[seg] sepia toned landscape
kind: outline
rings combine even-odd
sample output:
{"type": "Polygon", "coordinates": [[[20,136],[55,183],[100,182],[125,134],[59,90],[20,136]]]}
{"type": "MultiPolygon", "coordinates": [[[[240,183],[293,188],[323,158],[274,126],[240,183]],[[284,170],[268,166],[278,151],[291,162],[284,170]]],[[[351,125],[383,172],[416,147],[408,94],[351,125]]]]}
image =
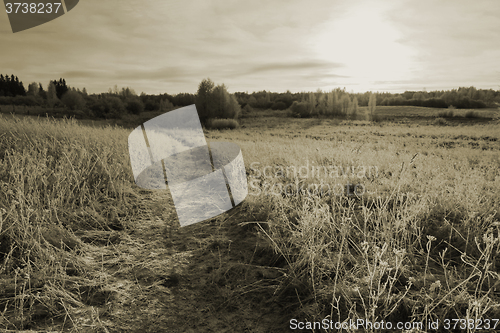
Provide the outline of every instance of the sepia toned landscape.
{"type": "Polygon", "coordinates": [[[399,332],[500,332],[500,90],[499,3],[493,0],[441,2],[404,0],[397,3],[385,0],[257,2],[223,1],[179,3],[151,1],[142,3],[85,1],[52,21],[14,33],[5,14],[0,14],[0,331],[5,332],[399,332]],[[231,161],[238,161],[231,173],[221,173],[222,183],[205,181],[199,188],[187,182],[207,175],[231,161]],[[203,210],[211,201],[227,203],[230,209],[203,210]],[[143,124],[162,115],[162,122],[143,124]],[[242,176],[231,184],[227,176],[242,176]],[[189,108],[193,118],[180,113],[189,108]]]}
{"type": "Polygon", "coordinates": [[[265,332],[286,330],[290,319],[313,322],[329,318],[337,322],[359,320],[423,323],[453,317],[476,319],[499,316],[498,276],[500,167],[499,108],[474,109],[430,108],[407,106],[376,106],[372,115],[368,106],[360,106],[354,116],[340,112],[334,115],[318,114],[299,119],[292,110],[299,105],[308,107],[311,96],[323,97],[321,92],[304,94],[304,102],[295,102],[285,110],[259,109],[246,104],[235,121],[237,128],[205,129],[207,142],[228,141],[239,144],[244,157],[250,191],[245,201],[235,208],[211,220],[180,229],[169,192],[141,190],[133,183],[126,141],[132,127],[113,123],[134,122],[153,117],[151,113],[105,120],[67,119],[12,113],[13,108],[35,112],[36,107],[3,106],[2,123],[1,307],[3,328],[11,330],[59,330],[109,332],[136,331],[162,332],[237,331],[265,332]]]}

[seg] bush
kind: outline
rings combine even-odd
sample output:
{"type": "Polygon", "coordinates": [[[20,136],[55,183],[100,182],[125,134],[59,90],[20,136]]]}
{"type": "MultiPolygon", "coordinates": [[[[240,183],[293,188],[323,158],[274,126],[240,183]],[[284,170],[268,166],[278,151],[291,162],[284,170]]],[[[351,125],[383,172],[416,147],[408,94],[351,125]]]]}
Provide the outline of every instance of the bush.
{"type": "Polygon", "coordinates": [[[253,108],[248,104],[246,104],[243,108],[243,110],[242,108],[243,113],[249,113],[253,112],[253,108]]]}
{"type": "Polygon", "coordinates": [[[239,124],[237,120],[233,119],[209,119],[206,124],[206,127],[210,129],[235,129],[239,127],[239,124]]]}
{"type": "Polygon", "coordinates": [[[285,103],[281,101],[280,101],[273,103],[271,107],[272,110],[285,110],[287,107],[285,103]]]}
{"type": "Polygon", "coordinates": [[[438,126],[446,126],[447,124],[447,123],[446,119],[439,117],[434,120],[432,124],[438,126]]]}
{"type": "Polygon", "coordinates": [[[301,118],[310,117],[310,113],[308,112],[307,103],[294,101],[291,107],[292,115],[294,117],[301,118]]]}
{"type": "Polygon", "coordinates": [[[486,108],[487,106],[483,101],[479,100],[471,100],[471,99],[467,97],[459,100],[455,103],[457,108],[461,109],[478,108],[486,108]]]}
{"type": "Polygon", "coordinates": [[[121,99],[117,97],[113,96],[108,96],[92,100],[89,108],[93,114],[97,117],[102,118],[120,118],[125,112],[125,107],[121,99]]]}
{"type": "Polygon", "coordinates": [[[447,104],[443,99],[439,98],[428,98],[430,99],[423,100],[421,104],[421,106],[427,107],[440,108],[445,108],[449,106],[447,104]]]}
{"type": "Polygon", "coordinates": [[[83,109],[85,105],[85,101],[81,94],[75,91],[69,90],[61,97],[61,102],[66,106],[72,110],[81,110],[83,109]]]}

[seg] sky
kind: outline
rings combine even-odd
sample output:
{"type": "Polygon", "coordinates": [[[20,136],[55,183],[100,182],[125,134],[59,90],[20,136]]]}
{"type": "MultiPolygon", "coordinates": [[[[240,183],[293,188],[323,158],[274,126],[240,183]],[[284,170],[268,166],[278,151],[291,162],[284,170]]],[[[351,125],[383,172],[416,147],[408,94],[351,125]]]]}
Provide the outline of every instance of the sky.
{"type": "Polygon", "coordinates": [[[394,92],[443,90],[471,86],[487,89],[500,90],[500,0],[349,0],[280,0],[268,1],[202,0],[180,1],[82,0],[74,9],[51,22],[13,34],[6,13],[0,11],[0,73],[17,75],[27,88],[29,82],[41,82],[45,88],[50,80],[64,78],[70,87],[86,88],[89,93],[102,93],[113,87],[129,87],[139,93],[160,94],[195,93],[202,79],[209,78],[217,84],[225,84],[229,91],[311,91],[344,88],[349,92],[382,91],[394,92]]]}

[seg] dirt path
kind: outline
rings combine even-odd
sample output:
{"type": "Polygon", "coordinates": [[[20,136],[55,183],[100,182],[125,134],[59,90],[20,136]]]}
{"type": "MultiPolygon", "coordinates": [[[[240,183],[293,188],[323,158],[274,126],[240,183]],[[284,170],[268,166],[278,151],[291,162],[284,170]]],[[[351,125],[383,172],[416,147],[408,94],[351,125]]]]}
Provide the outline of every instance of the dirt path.
{"type": "Polygon", "coordinates": [[[175,215],[173,203],[155,193],[152,199],[153,213],[121,232],[119,237],[114,237],[114,243],[106,246],[92,246],[95,250],[91,255],[94,261],[101,262],[102,274],[106,288],[92,295],[94,309],[98,309],[98,319],[93,322],[93,331],[100,326],[100,331],[106,332],[265,332],[284,331],[282,308],[271,299],[277,279],[282,275],[280,267],[269,267],[274,255],[268,246],[250,228],[237,225],[245,218],[245,208],[241,206],[214,220],[170,231],[165,221],[175,215]]]}

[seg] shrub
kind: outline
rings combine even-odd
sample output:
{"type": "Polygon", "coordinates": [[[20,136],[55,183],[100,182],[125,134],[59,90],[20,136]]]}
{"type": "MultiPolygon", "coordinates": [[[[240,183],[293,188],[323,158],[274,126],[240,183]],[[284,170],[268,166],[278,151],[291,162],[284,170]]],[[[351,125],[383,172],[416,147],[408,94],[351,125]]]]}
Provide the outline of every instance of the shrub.
{"type": "Polygon", "coordinates": [[[440,108],[445,108],[448,106],[444,100],[440,98],[428,98],[430,99],[423,100],[421,104],[421,106],[427,107],[440,108]]]}
{"type": "Polygon", "coordinates": [[[237,120],[233,119],[209,119],[206,124],[206,127],[210,129],[235,129],[239,127],[239,124],[237,120]]]}
{"type": "Polygon", "coordinates": [[[246,104],[243,108],[243,110],[242,108],[243,113],[249,113],[253,112],[253,108],[248,104],[246,104]]]}
{"type": "Polygon", "coordinates": [[[81,94],[75,91],[69,90],[61,97],[61,102],[66,106],[72,110],[81,110],[83,109],[85,105],[85,101],[81,94]]]}
{"type": "Polygon", "coordinates": [[[90,103],[89,108],[96,117],[105,118],[119,118],[123,115],[125,111],[125,107],[121,99],[117,97],[113,96],[107,96],[102,98],[98,99],[91,100],[91,105],[90,103]]]}
{"type": "Polygon", "coordinates": [[[287,107],[285,103],[281,101],[280,101],[273,103],[273,105],[271,107],[272,110],[285,110],[287,107]]]}
{"type": "Polygon", "coordinates": [[[310,115],[310,113],[308,111],[308,106],[306,102],[300,102],[294,101],[294,102],[291,107],[292,115],[292,116],[300,118],[309,117],[310,115]]]}
{"type": "Polygon", "coordinates": [[[439,117],[440,118],[436,118],[433,122],[433,125],[440,126],[446,126],[447,124],[447,123],[446,119],[439,117]]]}

